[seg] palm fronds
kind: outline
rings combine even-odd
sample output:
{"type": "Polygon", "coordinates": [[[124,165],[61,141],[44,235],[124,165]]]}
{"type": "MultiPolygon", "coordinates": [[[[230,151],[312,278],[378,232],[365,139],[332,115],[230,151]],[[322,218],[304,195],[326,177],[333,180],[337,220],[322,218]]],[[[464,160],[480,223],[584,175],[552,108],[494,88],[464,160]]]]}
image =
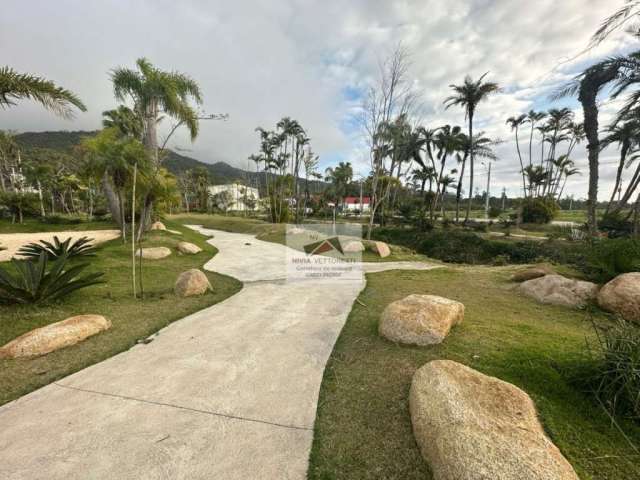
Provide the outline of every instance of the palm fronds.
{"type": "Polygon", "coordinates": [[[68,258],[83,256],[95,256],[95,247],[91,245],[92,239],[85,236],[73,242],[71,236],[64,241],[62,243],[57,236],[54,236],[53,243],[43,240],[38,243],[31,243],[24,246],[16,253],[28,259],[38,259],[42,253],[46,253],[49,260],[54,260],[64,256],[68,258]]]}
{"type": "Polygon", "coordinates": [[[31,99],[39,103],[49,110],[65,118],[71,118],[73,115],[72,105],[83,112],[87,109],[80,99],[72,92],[56,85],[54,82],[35,75],[19,73],[7,66],[0,68],[0,107],[5,107],[14,105],[16,100],[25,99],[31,99]]]}
{"type": "Polygon", "coordinates": [[[17,272],[13,275],[6,270],[0,268],[0,302],[12,304],[40,304],[62,298],[74,291],[104,282],[100,278],[104,273],[98,272],[83,275],[79,275],[89,264],[79,264],[65,270],[68,258],[65,254],[54,261],[49,271],[47,271],[48,255],[43,251],[36,261],[29,260],[23,261],[12,259],[12,264],[17,272]]]}

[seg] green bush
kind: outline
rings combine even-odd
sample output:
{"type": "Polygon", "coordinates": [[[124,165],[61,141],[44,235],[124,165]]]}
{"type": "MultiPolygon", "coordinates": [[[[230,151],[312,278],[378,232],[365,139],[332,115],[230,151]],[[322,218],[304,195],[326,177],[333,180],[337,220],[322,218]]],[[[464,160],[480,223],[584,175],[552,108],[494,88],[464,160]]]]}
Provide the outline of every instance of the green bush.
{"type": "Polygon", "coordinates": [[[47,254],[43,251],[37,261],[12,259],[11,263],[16,273],[12,274],[6,269],[0,268],[0,302],[10,304],[41,304],[61,298],[76,290],[104,282],[99,280],[103,273],[80,274],[89,264],[79,264],[65,270],[67,263],[67,257],[63,255],[51,263],[51,267],[47,272],[48,258],[47,254]]]}
{"type": "Polygon", "coordinates": [[[608,213],[602,217],[602,218],[598,223],[600,230],[607,232],[610,238],[618,237],[629,236],[633,230],[633,226],[632,222],[628,220],[626,216],[620,212],[615,213],[608,213]]]}
{"type": "Polygon", "coordinates": [[[636,326],[620,319],[616,325],[604,327],[595,327],[597,336],[597,344],[589,348],[591,356],[586,368],[582,368],[577,378],[578,383],[585,385],[595,395],[599,402],[612,416],[619,415],[629,416],[640,421],[640,329],[636,326]]]}
{"type": "Polygon", "coordinates": [[[635,239],[627,238],[622,238],[608,239],[604,238],[594,240],[586,250],[586,271],[596,279],[602,282],[608,281],[620,274],[640,270],[640,241],[635,239]]]}
{"type": "Polygon", "coordinates": [[[551,222],[557,214],[559,209],[555,200],[547,198],[533,198],[524,200],[522,206],[522,221],[525,223],[530,223],[543,224],[551,222]]]}
{"type": "Polygon", "coordinates": [[[488,214],[489,218],[494,219],[498,218],[501,215],[502,211],[500,208],[493,206],[492,205],[489,209],[488,214]]]}

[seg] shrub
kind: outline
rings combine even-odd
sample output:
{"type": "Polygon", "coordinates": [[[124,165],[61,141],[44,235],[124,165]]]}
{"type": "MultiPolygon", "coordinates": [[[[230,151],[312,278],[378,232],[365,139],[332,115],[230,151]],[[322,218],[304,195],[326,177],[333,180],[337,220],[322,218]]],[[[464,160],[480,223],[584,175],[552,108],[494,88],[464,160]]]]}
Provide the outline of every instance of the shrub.
{"type": "Polygon", "coordinates": [[[618,212],[616,213],[608,213],[602,217],[598,224],[599,228],[603,231],[607,232],[608,236],[612,238],[617,237],[629,236],[633,230],[633,224],[622,213],[618,212]]]}
{"type": "Polygon", "coordinates": [[[586,251],[586,266],[587,272],[593,274],[599,281],[606,282],[620,274],[640,270],[640,241],[629,238],[621,238],[611,239],[601,238],[593,241],[586,251]]]}
{"type": "Polygon", "coordinates": [[[489,218],[493,219],[497,218],[501,215],[502,211],[500,208],[493,206],[492,205],[489,209],[488,214],[489,218]]]}
{"type": "Polygon", "coordinates": [[[594,326],[597,336],[597,344],[589,349],[592,355],[591,362],[587,370],[578,381],[586,384],[600,402],[612,416],[617,415],[628,415],[640,421],[640,329],[634,325],[619,319],[618,324],[606,328],[594,326]]]}
{"type": "Polygon", "coordinates": [[[42,252],[37,261],[11,259],[16,272],[14,276],[5,269],[0,268],[0,302],[12,304],[39,304],[59,299],[74,291],[104,282],[98,279],[104,274],[97,272],[81,276],[80,274],[89,264],[78,264],[66,270],[67,258],[64,254],[53,262],[49,271],[47,271],[48,257],[46,253],[42,252]]]}
{"type": "Polygon", "coordinates": [[[64,256],[71,258],[81,256],[95,256],[95,248],[90,243],[94,240],[85,236],[71,243],[72,237],[66,238],[68,239],[61,243],[58,237],[54,235],[54,242],[52,243],[42,240],[38,243],[31,243],[24,246],[18,251],[18,254],[32,260],[38,259],[41,253],[44,252],[48,255],[48,259],[51,260],[64,256]]]}
{"type": "Polygon", "coordinates": [[[535,198],[531,199],[526,199],[522,205],[522,221],[525,223],[533,223],[542,224],[551,222],[558,212],[558,206],[555,200],[547,198],[535,198]]]}
{"type": "Polygon", "coordinates": [[[41,218],[41,222],[46,224],[59,225],[75,225],[83,223],[83,219],[79,217],[75,216],[51,215],[47,217],[41,218]]]}

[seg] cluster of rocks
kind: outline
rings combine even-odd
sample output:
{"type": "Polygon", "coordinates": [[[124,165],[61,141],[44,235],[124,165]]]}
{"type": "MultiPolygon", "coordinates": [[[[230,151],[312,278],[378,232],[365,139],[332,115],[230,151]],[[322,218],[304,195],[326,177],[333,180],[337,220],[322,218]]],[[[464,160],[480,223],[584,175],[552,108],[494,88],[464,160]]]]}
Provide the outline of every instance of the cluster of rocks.
{"type": "MultiPolygon", "coordinates": [[[[548,439],[538,419],[533,401],[524,391],[509,383],[483,374],[467,366],[448,360],[436,360],[423,365],[413,376],[409,399],[412,426],[417,443],[436,480],[477,479],[489,479],[518,480],[526,478],[564,480],[578,480],[577,475],[557,447],[548,439]]],[[[389,304],[382,313],[379,324],[379,333],[386,338],[399,343],[425,346],[442,343],[452,327],[463,321],[465,308],[462,303],[439,296],[414,294],[389,304]]]]}
{"type": "MultiPolygon", "coordinates": [[[[136,252],[136,256],[151,260],[156,260],[165,258],[171,255],[172,251],[166,247],[144,247],[146,248],[141,248],[136,252]]],[[[186,241],[180,241],[176,247],[179,252],[183,254],[196,254],[202,252],[201,248],[194,244],[186,241]]],[[[172,230],[167,230],[166,226],[161,222],[157,221],[151,225],[150,230],[157,231],[165,231],[177,234],[181,234],[181,232],[172,230]]]]}
{"type": "Polygon", "coordinates": [[[628,321],[640,323],[640,272],[632,272],[619,275],[600,288],[594,283],[567,278],[557,274],[549,266],[539,265],[522,270],[513,275],[512,280],[522,282],[519,287],[520,292],[542,303],[560,305],[571,307],[582,307],[589,303],[595,302],[602,309],[618,315],[628,321]]]}

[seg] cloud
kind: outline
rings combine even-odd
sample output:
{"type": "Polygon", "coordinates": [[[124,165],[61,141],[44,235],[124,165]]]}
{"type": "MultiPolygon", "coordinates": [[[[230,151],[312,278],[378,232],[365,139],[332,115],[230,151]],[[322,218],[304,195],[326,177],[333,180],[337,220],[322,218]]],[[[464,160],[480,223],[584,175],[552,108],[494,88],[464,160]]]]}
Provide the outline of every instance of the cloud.
{"type": "MultiPolygon", "coordinates": [[[[189,154],[206,162],[223,161],[246,168],[248,155],[257,149],[256,126],[272,127],[284,115],[296,118],[306,128],[324,168],[330,161],[351,160],[364,175],[368,170],[366,154],[361,151],[360,139],[352,118],[363,90],[377,75],[379,61],[401,41],[412,53],[412,74],[422,94],[425,110],[424,122],[433,128],[443,123],[464,123],[462,111],[444,109],[442,104],[451,83],[460,83],[467,73],[475,77],[489,71],[488,78],[501,84],[503,91],[482,105],[478,112],[478,127],[506,142],[497,149],[501,160],[495,167],[495,190],[504,185],[515,195],[519,185],[513,135],[503,121],[508,117],[531,109],[549,108],[548,94],[584,66],[610,53],[630,48],[628,38],[617,36],[588,54],[580,55],[598,24],[617,7],[616,3],[593,0],[543,0],[533,3],[523,0],[387,1],[383,0],[323,1],[298,0],[226,2],[150,0],[134,2],[117,1],[87,2],[72,0],[39,3],[36,13],[29,1],[5,0],[0,25],[0,45],[3,61],[20,71],[39,73],[78,93],[90,110],[71,121],[62,120],[28,102],[0,113],[0,128],[17,130],[94,129],[100,126],[101,112],[115,106],[108,74],[114,66],[133,66],[136,57],[146,56],[159,67],[187,72],[200,82],[205,95],[204,110],[230,114],[228,122],[204,121],[199,138],[192,144],[184,134],[178,135],[172,146],[190,150],[189,154]]],[[[583,197],[586,193],[586,169],[583,177],[571,180],[567,191],[583,197]]],[[[584,165],[584,146],[576,149],[576,163],[584,165]]],[[[568,99],[553,105],[577,108],[576,101],[568,99]]],[[[602,117],[612,115],[608,107],[602,117]]]]}

